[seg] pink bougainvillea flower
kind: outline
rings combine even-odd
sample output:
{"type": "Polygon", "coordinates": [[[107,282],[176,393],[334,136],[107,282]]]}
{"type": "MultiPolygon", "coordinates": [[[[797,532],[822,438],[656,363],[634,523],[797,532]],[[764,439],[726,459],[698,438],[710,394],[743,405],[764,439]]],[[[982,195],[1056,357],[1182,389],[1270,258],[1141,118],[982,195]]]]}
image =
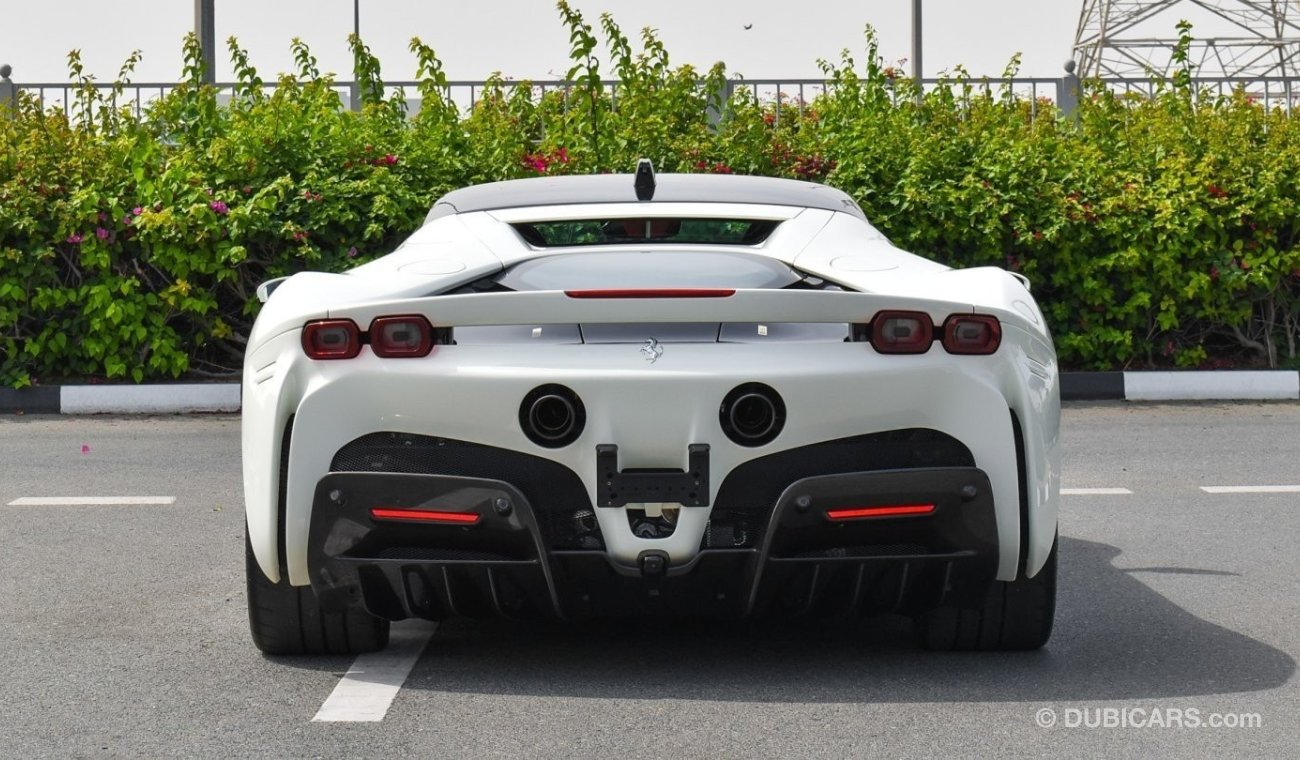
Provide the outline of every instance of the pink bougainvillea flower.
{"type": "Polygon", "coordinates": [[[567,164],[569,161],[569,156],[565,147],[560,147],[555,154],[555,158],[561,163],[567,164]]]}
{"type": "Polygon", "coordinates": [[[398,163],[398,157],[393,154],[386,154],[383,159],[386,164],[390,166],[394,165],[398,163]]]}
{"type": "Polygon", "coordinates": [[[82,243],[84,239],[83,235],[77,233],[73,233],[68,236],[65,241],[66,242],[73,245],[78,245],[82,243]]]}
{"type": "Polygon", "coordinates": [[[229,208],[226,203],[220,200],[215,200],[210,203],[210,207],[213,212],[220,216],[223,216],[229,213],[229,208]]]}
{"type": "Polygon", "coordinates": [[[86,444],[81,444],[80,450],[83,455],[90,453],[90,446],[86,444]]]}
{"type": "Polygon", "coordinates": [[[358,254],[357,247],[353,246],[348,249],[347,254],[348,258],[355,258],[358,254]]]}
{"type": "Polygon", "coordinates": [[[548,159],[544,156],[540,154],[525,154],[522,159],[523,165],[539,174],[546,173],[549,163],[548,159]]]}
{"type": "Polygon", "coordinates": [[[107,240],[110,235],[109,230],[102,227],[97,227],[95,231],[96,237],[100,240],[107,240]]]}
{"type": "Polygon", "coordinates": [[[134,216],[140,216],[143,212],[144,208],[140,206],[136,206],[131,213],[134,216]]]}

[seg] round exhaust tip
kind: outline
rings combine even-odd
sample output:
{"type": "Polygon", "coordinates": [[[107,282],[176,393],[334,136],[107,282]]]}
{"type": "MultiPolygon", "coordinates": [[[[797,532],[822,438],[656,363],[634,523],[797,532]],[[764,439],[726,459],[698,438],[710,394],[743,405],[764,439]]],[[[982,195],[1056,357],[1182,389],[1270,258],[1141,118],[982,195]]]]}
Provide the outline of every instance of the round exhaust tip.
{"type": "Polygon", "coordinates": [[[786,412],[783,400],[775,390],[761,383],[747,383],[734,389],[724,398],[720,410],[720,422],[724,432],[731,441],[744,446],[753,447],[767,444],[779,435],[785,423],[786,412]]]}
{"type": "Polygon", "coordinates": [[[527,394],[521,403],[519,411],[519,419],[522,430],[530,440],[540,446],[551,448],[558,448],[569,445],[580,436],[585,426],[585,409],[579,397],[569,388],[555,383],[536,387],[527,394]]]}

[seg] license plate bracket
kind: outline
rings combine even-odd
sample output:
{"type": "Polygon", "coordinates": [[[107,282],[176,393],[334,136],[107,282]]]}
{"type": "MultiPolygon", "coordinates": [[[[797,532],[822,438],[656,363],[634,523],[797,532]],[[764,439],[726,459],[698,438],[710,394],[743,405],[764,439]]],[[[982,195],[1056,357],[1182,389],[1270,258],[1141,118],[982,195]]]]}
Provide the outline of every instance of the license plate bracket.
{"type": "Polygon", "coordinates": [[[631,503],[675,503],[687,507],[709,506],[709,444],[690,444],[688,448],[688,470],[672,469],[636,469],[618,470],[618,446],[614,444],[598,444],[597,449],[597,504],[601,507],[621,507],[631,503]]]}

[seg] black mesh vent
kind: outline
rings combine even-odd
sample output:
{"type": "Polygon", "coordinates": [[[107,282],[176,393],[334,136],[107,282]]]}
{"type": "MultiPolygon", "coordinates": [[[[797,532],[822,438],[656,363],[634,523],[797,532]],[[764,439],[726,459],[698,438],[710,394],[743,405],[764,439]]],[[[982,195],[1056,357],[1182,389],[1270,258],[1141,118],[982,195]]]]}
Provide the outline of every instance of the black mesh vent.
{"type": "Polygon", "coordinates": [[[368,434],[351,442],[337,452],[331,464],[332,472],[386,472],[473,477],[505,481],[519,489],[533,506],[544,538],[552,549],[599,548],[603,545],[593,519],[590,500],[580,478],[570,469],[548,459],[505,449],[450,439],[391,432],[368,434]]]}

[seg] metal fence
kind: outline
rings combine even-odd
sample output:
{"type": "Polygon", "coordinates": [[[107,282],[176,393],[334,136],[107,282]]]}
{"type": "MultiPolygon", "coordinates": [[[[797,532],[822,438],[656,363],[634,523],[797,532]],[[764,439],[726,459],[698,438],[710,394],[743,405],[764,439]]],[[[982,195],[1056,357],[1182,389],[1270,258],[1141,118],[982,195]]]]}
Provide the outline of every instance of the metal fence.
{"type": "MultiPolygon", "coordinates": [[[[1028,103],[1033,116],[1041,104],[1052,103],[1068,116],[1074,112],[1082,88],[1070,65],[1063,77],[1015,77],[1008,79],[924,79],[923,88],[928,91],[948,86],[963,89],[968,84],[972,93],[1001,95],[1008,92],[1028,103]]],[[[739,92],[761,105],[773,106],[777,120],[791,107],[799,113],[835,85],[825,79],[727,79],[722,97],[729,100],[739,92]]],[[[1279,108],[1289,113],[1300,105],[1300,79],[1279,77],[1259,78],[1194,78],[1193,84],[1198,96],[1220,97],[1241,91],[1267,109],[1279,108]]],[[[28,93],[43,109],[57,108],[70,115],[78,86],[73,83],[14,83],[6,76],[0,76],[0,103],[16,98],[18,93],[28,93]]],[[[123,85],[120,97],[113,99],[113,106],[130,106],[138,116],[149,104],[181,86],[174,82],[146,82],[123,85]]],[[[467,113],[494,84],[480,80],[448,81],[443,96],[467,113]]],[[[1152,97],[1160,85],[1156,79],[1099,79],[1099,83],[1114,92],[1136,98],[1152,97]]],[[[575,82],[507,80],[499,84],[507,90],[523,86],[531,87],[534,99],[553,92],[567,93],[580,86],[575,82]]],[[[420,111],[420,81],[397,81],[384,83],[387,93],[399,89],[407,100],[410,116],[420,111]]],[[[332,85],[343,103],[357,110],[359,99],[354,82],[340,81],[332,85]]],[[[618,80],[602,81],[614,109],[618,109],[618,80]]],[[[241,84],[230,82],[215,83],[219,98],[228,98],[241,84]]],[[[112,93],[116,85],[109,83],[90,83],[97,91],[112,93]]],[[[264,86],[269,93],[277,87],[274,82],[264,86]]]]}

